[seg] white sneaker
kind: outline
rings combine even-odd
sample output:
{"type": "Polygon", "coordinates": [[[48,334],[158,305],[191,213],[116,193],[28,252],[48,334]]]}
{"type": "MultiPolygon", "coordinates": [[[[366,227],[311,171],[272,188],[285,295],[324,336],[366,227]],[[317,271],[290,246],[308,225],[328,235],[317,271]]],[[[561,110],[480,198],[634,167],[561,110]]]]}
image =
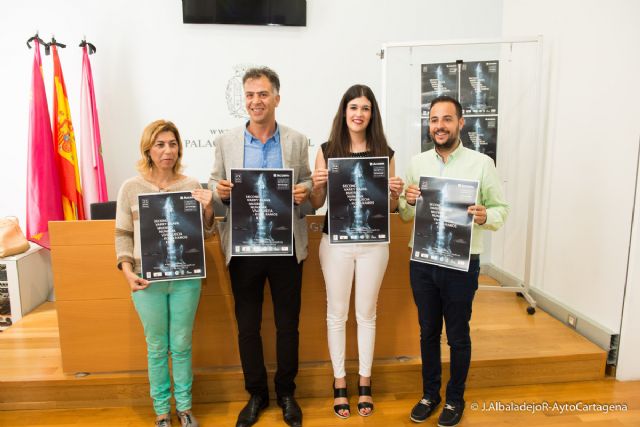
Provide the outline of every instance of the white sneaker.
{"type": "Polygon", "coordinates": [[[180,420],[181,426],[182,427],[199,427],[199,424],[197,420],[190,410],[182,412],[180,411],[177,412],[178,419],[180,420]]]}

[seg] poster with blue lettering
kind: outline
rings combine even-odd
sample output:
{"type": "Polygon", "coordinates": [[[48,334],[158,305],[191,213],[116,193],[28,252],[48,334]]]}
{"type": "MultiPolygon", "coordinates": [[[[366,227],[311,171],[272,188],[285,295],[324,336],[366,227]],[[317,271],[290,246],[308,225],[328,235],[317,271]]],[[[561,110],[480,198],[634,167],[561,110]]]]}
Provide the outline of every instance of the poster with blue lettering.
{"type": "Polygon", "coordinates": [[[414,221],[413,248],[410,260],[426,263],[457,270],[468,271],[469,267],[471,242],[472,238],[473,216],[467,212],[469,207],[476,203],[479,185],[478,180],[467,180],[428,176],[421,176],[419,184],[421,196],[417,201],[414,221]]]}
{"type": "Polygon", "coordinates": [[[378,243],[389,243],[389,195],[388,191],[389,171],[389,157],[350,157],[348,158],[328,158],[328,211],[327,209],[329,244],[378,243]]]}
{"type": "Polygon", "coordinates": [[[240,169],[231,169],[232,189],[230,203],[231,251],[232,256],[280,256],[293,255],[293,169],[240,169]]]}
{"type": "Polygon", "coordinates": [[[167,192],[140,194],[138,198],[138,206],[140,225],[140,241],[142,277],[149,281],[160,281],[202,278],[206,277],[206,270],[204,250],[204,239],[201,204],[194,199],[190,191],[182,192],[167,192]]]}

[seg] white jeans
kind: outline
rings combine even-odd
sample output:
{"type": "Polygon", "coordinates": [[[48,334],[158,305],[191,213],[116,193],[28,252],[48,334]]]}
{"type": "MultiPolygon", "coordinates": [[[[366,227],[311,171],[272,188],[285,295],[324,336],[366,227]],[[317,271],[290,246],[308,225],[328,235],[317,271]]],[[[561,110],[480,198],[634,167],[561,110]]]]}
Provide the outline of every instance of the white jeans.
{"type": "Polygon", "coordinates": [[[355,272],[355,304],[359,358],[359,375],[370,378],[375,342],[376,310],[378,294],[389,258],[389,244],[364,244],[330,245],[328,236],[323,234],[319,250],[319,256],[327,291],[327,318],[328,344],[335,378],[345,377],[345,326],[348,316],[352,284],[355,272]]]}

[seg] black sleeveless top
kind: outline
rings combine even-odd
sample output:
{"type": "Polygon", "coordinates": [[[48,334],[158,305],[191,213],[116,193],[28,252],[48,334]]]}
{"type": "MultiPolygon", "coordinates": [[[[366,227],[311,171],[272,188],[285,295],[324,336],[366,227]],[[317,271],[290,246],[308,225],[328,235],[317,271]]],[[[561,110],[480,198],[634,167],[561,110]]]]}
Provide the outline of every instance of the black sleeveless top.
{"type": "MultiPolygon", "coordinates": [[[[366,152],[350,153],[348,157],[371,157],[372,155],[370,151],[364,151],[366,152]]],[[[328,209],[326,215],[325,215],[322,232],[328,235],[328,209]]],[[[327,146],[328,142],[324,142],[326,143],[321,144],[321,148],[326,164],[328,159],[327,152],[327,146]]],[[[389,146],[389,160],[393,159],[394,151],[389,146]]]]}

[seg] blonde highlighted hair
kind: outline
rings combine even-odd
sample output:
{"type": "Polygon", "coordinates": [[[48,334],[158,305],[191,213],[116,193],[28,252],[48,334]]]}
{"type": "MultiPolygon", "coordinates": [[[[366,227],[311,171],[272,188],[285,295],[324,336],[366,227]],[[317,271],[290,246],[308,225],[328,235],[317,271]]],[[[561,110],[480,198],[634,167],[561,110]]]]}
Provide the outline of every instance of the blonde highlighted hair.
{"type": "Polygon", "coordinates": [[[137,170],[143,174],[147,174],[151,172],[154,166],[153,162],[149,154],[150,150],[154,144],[158,135],[163,132],[172,132],[177,140],[179,149],[177,161],[174,165],[173,170],[174,173],[180,173],[182,170],[181,160],[183,153],[183,144],[178,130],[173,122],[160,119],[153,122],[146,126],[142,134],[140,142],[140,152],[142,157],[137,161],[137,170]]]}

